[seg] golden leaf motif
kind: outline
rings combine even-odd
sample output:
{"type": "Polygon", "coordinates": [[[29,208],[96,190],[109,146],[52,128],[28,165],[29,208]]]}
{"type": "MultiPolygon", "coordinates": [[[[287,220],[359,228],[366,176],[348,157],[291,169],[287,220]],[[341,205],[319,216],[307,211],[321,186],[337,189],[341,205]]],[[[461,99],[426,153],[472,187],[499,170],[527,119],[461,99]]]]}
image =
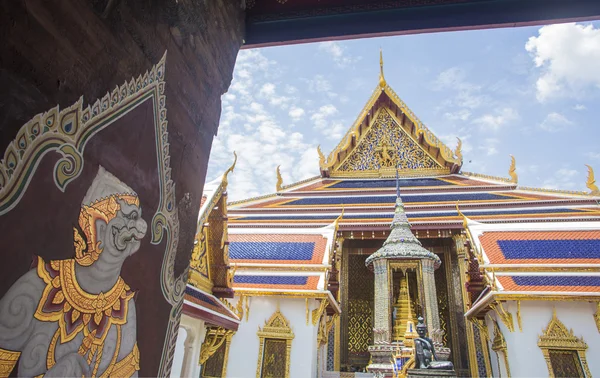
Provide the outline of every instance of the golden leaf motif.
{"type": "Polygon", "coordinates": [[[97,312],[96,314],[95,312],[94,318],[94,322],[98,325],[99,325],[102,319],[102,312],[97,312]]]}
{"type": "Polygon", "coordinates": [[[58,291],[52,301],[53,304],[59,304],[63,302],[65,298],[64,295],[65,294],[61,291],[58,291]]]}
{"type": "Polygon", "coordinates": [[[119,311],[121,307],[121,304],[119,300],[115,302],[112,308],[114,309],[112,310],[119,311]]]}
{"type": "Polygon", "coordinates": [[[55,288],[60,288],[61,286],[60,278],[61,277],[57,276],[52,280],[52,286],[55,288]]]}
{"type": "Polygon", "coordinates": [[[91,318],[91,314],[85,313],[83,315],[83,321],[84,325],[86,325],[90,322],[91,318]]]}
{"type": "Polygon", "coordinates": [[[73,309],[72,313],[71,314],[71,320],[73,323],[80,317],[80,313],[77,309],[73,309]]]}
{"type": "Polygon", "coordinates": [[[72,307],[67,300],[66,302],[65,300],[63,308],[64,312],[66,312],[70,311],[72,307]]]}

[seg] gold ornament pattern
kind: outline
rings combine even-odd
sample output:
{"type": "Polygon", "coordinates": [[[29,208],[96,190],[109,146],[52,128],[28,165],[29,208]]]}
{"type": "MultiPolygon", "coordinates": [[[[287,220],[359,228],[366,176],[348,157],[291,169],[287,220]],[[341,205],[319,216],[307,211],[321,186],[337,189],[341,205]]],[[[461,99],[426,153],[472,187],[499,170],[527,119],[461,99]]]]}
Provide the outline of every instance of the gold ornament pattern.
{"type": "Polygon", "coordinates": [[[342,172],[361,171],[375,171],[385,168],[393,168],[397,167],[401,170],[430,169],[440,169],[444,168],[430,156],[416,143],[406,133],[396,122],[384,107],[378,113],[374,123],[368,132],[361,140],[356,148],[341,165],[338,171],[342,172]]]}
{"type": "Polygon", "coordinates": [[[97,345],[103,344],[111,325],[122,325],[126,323],[129,305],[134,293],[120,276],[113,287],[105,293],[91,294],[84,291],[76,281],[75,272],[75,260],[71,259],[58,261],[52,260],[46,264],[41,257],[37,259],[37,274],[47,284],[34,315],[37,320],[47,322],[58,322],[60,333],[60,342],[65,343],[74,339],[79,332],[84,331],[84,337],[94,334],[93,343],[97,345]]]}

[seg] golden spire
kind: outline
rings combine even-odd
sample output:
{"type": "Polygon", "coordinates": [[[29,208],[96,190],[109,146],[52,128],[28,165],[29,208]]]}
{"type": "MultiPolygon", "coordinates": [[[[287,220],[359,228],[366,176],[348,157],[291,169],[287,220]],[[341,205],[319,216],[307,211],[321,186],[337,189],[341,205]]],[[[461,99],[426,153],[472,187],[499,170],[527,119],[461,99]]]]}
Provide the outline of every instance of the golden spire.
{"type": "Polygon", "coordinates": [[[519,183],[518,182],[518,176],[516,172],[516,161],[514,156],[513,155],[509,155],[511,156],[511,164],[509,168],[509,172],[508,172],[511,178],[511,182],[515,184],[519,183]]]}
{"type": "Polygon", "coordinates": [[[590,194],[593,195],[600,195],[600,191],[598,187],[595,183],[596,182],[593,169],[590,165],[586,165],[588,169],[588,175],[586,184],[587,188],[591,190],[590,194]]]}
{"type": "Polygon", "coordinates": [[[235,151],[233,151],[234,158],[234,162],[233,163],[225,172],[222,179],[222,183],[223,189],[226,189],[228,184],[228,174],[234,170],[237,160],[237,155],[235,151]]]}
{"type": "Polygon", "coordinates": [[[386,81],[384,76],[383,65],[383,59],[382,50],[380,47],[380,70],[379,85],[383,90],[386,86],[386,81]]]}
{"type": "Polygon", "coordinates": [[[280,165],[278,165],[276,170],[277,178],[276,187],[276,191],[278,192],[282,190],[282,185],[283,181],[280,170],[280,165]]]}
{"type": "Polygon", "coordinates": [[[460,163],[463,159],[462,152],[462,143],[461,139],[457,137],[456,139],[458,140],[457,146],[455,151],[454,153],[460,163]]]}

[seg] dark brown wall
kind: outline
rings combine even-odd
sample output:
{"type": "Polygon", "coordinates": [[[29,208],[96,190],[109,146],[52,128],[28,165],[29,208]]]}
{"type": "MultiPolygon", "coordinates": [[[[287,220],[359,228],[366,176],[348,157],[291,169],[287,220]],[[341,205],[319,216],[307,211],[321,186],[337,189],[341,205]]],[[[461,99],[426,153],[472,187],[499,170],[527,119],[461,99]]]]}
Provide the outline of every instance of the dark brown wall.
{"type": "MultiPolygon", "coordinates": [[[[243,38],[243,11],[240,0],[170,0],[158,1],[96,0],[18,1],[4,0],[0,5],[0,159],[21,126],[34,116],[58,105],[62,108],[72,105],[83,95],[85,104],[91,103],[116,87],[142,74],[156,64],[167,49],[165,90],[169,134],[170,164],[179,208],[180,234],[174,274],[179,275],[188,264],[212,140],[217,130],[221,106],[220,97],[229,86],[236,57],[243,38]],[[182,200],[187,193],[190,200],[182,200]]],[[[0,265],[0,297],[26,269],[34,253],[48,259],[73,257],[72,231],[82,199],[100,163],[140,194],[144,216],[149,224],[158,202],[157,178],[148,173],[156,169],[156,154],[150,147],[153,136],[151,111],[143,105],[96,136],[86,147],[84,171],[78,179],[69,184],[64,195],[53,185],[51,171],[59,155],[53,152],[44,157],[25,195],[13,210],[0,218],[0,235],[12,235],[0,242],[0,250],[5,262],[0,265]]],[[[164,245],[150,246],[148,236],[140,252],[132,257],[139,270],[124,268],[123,276],[133,289],[138,291],[138,340],[142,357],[140,376],[156,376],[166,325],[165,311],[153,312],[153,298],[147,294],[160,295],[159,275],[164,245]]]]}

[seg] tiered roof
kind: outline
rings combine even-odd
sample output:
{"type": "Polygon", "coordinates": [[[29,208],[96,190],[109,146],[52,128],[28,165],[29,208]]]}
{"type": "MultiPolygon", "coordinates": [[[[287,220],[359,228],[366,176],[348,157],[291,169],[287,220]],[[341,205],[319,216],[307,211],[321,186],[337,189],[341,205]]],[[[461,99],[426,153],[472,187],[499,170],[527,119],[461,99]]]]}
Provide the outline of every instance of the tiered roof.
{"type": "MultiPolygon", "coordinates": [[[[519,187],[515,158],[511,162],[507,178],[461,172],[462,162],[461,141],[454,151],[442,143],[414,114],[385,81],[382,60],[379,82],[367,104],[339,144],[326,158],[319,149],[320,175],[288,186],[283,185],[278,173],[277,193],[230,203],[227,207],[227,225],[229,244],[229,261],[234,268],[231,286],[240,295],[283,295],[326,298],[335,311],[340,310],[329,289],[334,292],[337,283],[331,262],[334,257],[338,230],[363,235],[366,231],[374,237],[387,238],[395,214],[396,184],[401,187],[406,219],[419,238],[431,230],[438,236],[449,236],[465,228],[464,217],[468,217],[480,256],[471,256],[469,289],[476,299],[485,282],[494,282],[480,297],[474,308],[497,295],[515,293],[543,295],[572,292],[600,295],[600,282],[595,274],[600,271],[600,236],[600,195],[590,166],[587,186],[590,193],[519,187]],[[398,171],[400,178],[394,179],[398,171]]],[[[211,201],[208,196],[203,208],[208,208],[211,201]]]]}
{"type": "Polygon", "coordinates": [[[327,299],[331,306],[339,312],[339,307],[327,287],[327,272],[331,267],[330,263],[335,245],[335,236],[339,222],[335,221],[323,228],[299,229],[248,228],[238,229],[232,228],[229,232],[229,261],[235,268],[235,275],[233,281],[233,287],[238,295],[282,295],[301,296],[327,299]]]}
{"type": "Polygon", "coordinates": [[[467,316],[475,316],[486,311],[497,300],[548,299],[575,299],[588,298],[592,300],[600,299],[600,222],[573,222],[506,224],[482,224],[467,219],[468,233],[481,270],[489,286],[473,305],[467,316]]]}
{"type": "MultiPolygon", "coordinates": [[[[455,229],[462,228],[462,220],[455,207],[459,201],[462,212],[471,219],[482,222],[581,221],[600,220],[600,207],[597,202],[599,197],[580,192],[565,192],[522,189],[515,184],[497,179],[483,178],[461,174],[451,174],[432,177],[402,178],[400,183],[407,216],[414,229],[440,228],[455,229]]],[[[231,203],[229,208],[230,228],[261,227],[321,227],[334,221],[344,208],[345,215],[340,224],[340,230],[387,230],[394,216],[395,194],[395,180],[385,178],[379,179],[334,179],[318,177],[304,183],[286,188],[280,192],[264,198],[231,203]]]]}

